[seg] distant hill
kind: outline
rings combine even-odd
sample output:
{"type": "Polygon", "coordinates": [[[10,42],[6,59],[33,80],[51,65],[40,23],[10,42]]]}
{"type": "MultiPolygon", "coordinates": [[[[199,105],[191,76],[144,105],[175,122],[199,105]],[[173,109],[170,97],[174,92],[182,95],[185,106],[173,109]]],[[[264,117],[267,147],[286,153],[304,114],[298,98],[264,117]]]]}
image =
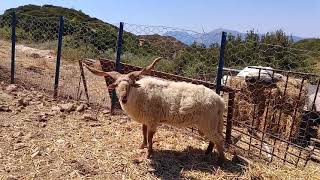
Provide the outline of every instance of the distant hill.
{"type": "MultiPolygon", "coordinates": [[[[223,31],[234,36],[238,36],[239,35],[244,39],[246,35],[246,33],[242,33],[234,30],[219,28],[220,29],[216,29],[207,33],[191,33],[184,31],[170,31],[165,33],[164,35],[169,36],[175,37],[177,39],[189,45],[190,45],[195,42],[198,43],[200,43],[206,45],[207,47],[212,44],[216,43],[220,44],[221,40],[221,36],[223,31]]],[[[293,41],[296,42],[303,39],[302,37],[294,36],[292,36],[293,41]]],[[[264,34],[258,34],[260,37],[264,34]]]]}
{"type": "MultiPolygon", "coordinates": [[[[26,5],[6,10],[2,16],[4,20],[0,24],[0,28],[9,25],[11,19],[10,17],[13,11],[15,11],[19,22],[17,28],[22,36],[17,38],[18,40],[22,39],[26,39],[37,42],[42,41],[54,40],[55,36],[58,23],[58,16],[64,16],[65,20],[65,30],[64,35],[68,37],[68,41],[63,44],[76,48],[82,45],[91,45],[87,47],[93,48],[95,52],[100,52],[107,51],[111,49],[115,49],[117,40],[118,27],[111,24],[90,16],[84,13],[80,10],[76,10],[71,8],[66,8],[58,6],[48,5],[39,6],[37,5],[26,5]]],[[[173,37],[168,36],[152,35],[139,36],[129,32],[124,29],[123,41],[124,41],[123,51],[131,50],[131,52],[152,54],[154,52],[158,52],[158,54],[168,57],[172,57],[174,51],[180,50],[182,48],[186,45],[173,37]],[[141,41],[145,42],[143,46],[139,45],[141,41]],[[164,45],[168,52],[163,51],[164,45]],[[160,50],[160,45],[162,49],[160,50]]]]}
{"type": "Polygon", "coordinates": [[[139,45],[141,46],[146,45],[150,45],[150,46],[155,48],[155,50],[159,51],[158,53],[164,55],[162,56],[167,57],[172,58],[172,57],[175,53],[176,52],[183,49],[187,47],[188,46],[175,38],[170,36],[163,36],[156,34],[154,35],[142,35],[138,36],[139,38],[139,45]]]}
{"type": "Polygon", "coordinates": [[[80,10],[79,11],[71,8],[66,8],[58,6],[48,5],[39,6],[37,5],[33,5],[29,4],[29,5],[20,6],[16,8],[11,8],[6,10],[3,15],[4,16],[11,14],[14,10],[17,13],[21,13],[37,17],[56,17],[63,16],[68,19],[73,21],[86,22],[101,23],[105,23],[103,21],[93,17],[91,17],[80,10]]]}
{"type": "Polygon", "coordinates": [[[312,38],[310,39],[304,39],[299,41],[294,44],[294,46],[295,48],[308,50],[315,51],[320,51],[320,39],[312,38]]]}

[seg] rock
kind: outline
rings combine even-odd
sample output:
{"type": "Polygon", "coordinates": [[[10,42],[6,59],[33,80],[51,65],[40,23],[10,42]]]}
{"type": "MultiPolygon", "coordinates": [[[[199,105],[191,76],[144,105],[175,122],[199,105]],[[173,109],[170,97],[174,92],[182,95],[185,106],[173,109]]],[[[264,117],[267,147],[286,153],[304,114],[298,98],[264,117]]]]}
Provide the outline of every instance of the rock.
{"type": "Polygon", "coordinates": [[[27,99],[23,99],[22,105],[25,106],[26,106],[30,105],[30,101],[27,99]]]}
{"type": "Polygon", "coordinates": [[[38,150],[34,152],[31,156],[31,158],[33,158],[38,155],[40,155],[40,150],[38,150]]]}
{"type": "Polygon", "coordinates": [[[75,110],[75,107],[73,103],[67,103],[65,104],[61,104],[57,105],[61,108],[62,111],[67,112],[72,112],[70,111],[75,110]]]}
{"type": "Polygon", "coordinates": [[[56,142],[59,144],[62,144],[66,141],[62,139],[58,139],[56,142]]]}
{"type": "Polygon", "coordinates": [[[12,111],[8,105],[0,105],[0,112],[11,112],[12,111]]]}
{"type": "Polygon", "coordinates": [[[43,103],[40,101],[31,101],[30,100],[29,105],[37,105],[43,103]]]}
{"type": "Polygon", "coordinates": [[[40,99],[43,98],[43,95],[39,93],[38,93],[36,97],[40,99]]]}
{"type": "Polygon", "coordinates": [[[7,178],[7,180],[18,180],[18,177],[17,176],[9,175],[7,178]]]}
{"type": "Polygon", "coordinates": [[[131,161],[135,164],[139,164],[143,162],[143,159],[141,158],[135,158],[131,161]]]}
{"type": "Polygon", "coordinates": [[[65,119],[66,117],[66,115],[64,114],[60,114],[59,117],[65,119]]]}
{"type": "Polygon", "coordinates": [[[33,134],[30,132],[28,133],[24,136],[25,141],[26,140],[29,140],[33,138],[33,134]]]}
{"type": "Polygon", "coordinates": [[[10,93],[17,90],[18,86],[17,88],[17,85],[13,84],[9,84],[11,85],[7,86],[6,91],[10,93]]]}
{"type": "Polygon", "coordinates": [[[39,109],[43,109],[44,107],[44,103],[43,103],[40,101],[36,101],[37,107],[39,109]]]}
{"type": "Polygon", "coordinates": [[[8,127],[12,126],[8,123],[4,123],[1,125],[0,123],[0,128],[1,126],[4,127],[8,127]]]}
{"type": "Polygon", "coordinates": [[[40,122],[38,126],[42,128],[46,127],[47,124],[44,122],[40,122]]]}
{"type": "Polygon", "coordinates": [[[61,111],[61,108],[58,106],[52,106],[51,110],[53,111],[57,111],[57,112],[61,111]]]}
{"type": "Polygon", "coordinates": [[[48,121],[47,116],[48,115],[44,113],[40,113],[37,117],[37,121],[41,122],[45,122],[48,121]]]}
{"type": "Polygon", "coordinates": [[[27,145],[23,143],[18,143],[14,145],[14,150],[17,150],[27,147],[27,145]]]}
{"type": "Polygon", "coordinates": [[[34,158],[35,156],[39,156],[43,153],[44,149],[43,147],[36,147],[36,148],[32,150],[32,153],[31,158],[34,158]]]}
{"type": "Polygon", "coordinates": [[[110,111],[108,110],[103,110],[102,113],[105,114],[110,114],[110,111]]]}
{"type": "Polygon", "coordinates": [[[57,111],[50,111],[45,113],[48,114],[46,115],[53,116],[57,114],[57,111]]]}
{"type": "Polygon", "coordinates": [[[81,112],[85,109],[85,105],[83,104],[79,104],[81,105],[77,106],[76,110],[77,112],[81,112]]]}
{"type": "Polygon", "coordinates": [[[18,132],[13,133],[13,137],[20,137],[24,135],[22,132],[18,131],[18,132]]]}
{"type": "Polygon", "coordinates": [[[123,124],[127,123],[127,120],[123,119],[122,118],[119,122],[119,124],[123,124]]]}
{"type": "Polygon", "coordinates": [[[25,96],[24,101],[28,101],[28,102],[32,101],[32,98],[30,97],[26,97],[25,96]]]}
{"type": "Polygon", "coordinates": [[[19,98],[17,102],[17,106],[24,106],[24,107],[29,105],[31,100],[33,100],[31,98],[27,97],[23,98],[19,98]]]}
{"type": "Polygon", "coordinates": [[[29,56],[36,59],[37,58],[41,58],[41,56],[37,53],[31,53],[29,56]]]}
{"type": "Polygon", "coordinates": [[[82,119],[88,121],[98,121],[98,119],[92,115],[88,113],[84,113],[86,114],[83,114],[82,119]]]}
{"type": "Polygon", "coordinates": [[[23,98],[19,98],[17,101],[17,106],[23,106],[24,105],[23,100],[23,98]]]}

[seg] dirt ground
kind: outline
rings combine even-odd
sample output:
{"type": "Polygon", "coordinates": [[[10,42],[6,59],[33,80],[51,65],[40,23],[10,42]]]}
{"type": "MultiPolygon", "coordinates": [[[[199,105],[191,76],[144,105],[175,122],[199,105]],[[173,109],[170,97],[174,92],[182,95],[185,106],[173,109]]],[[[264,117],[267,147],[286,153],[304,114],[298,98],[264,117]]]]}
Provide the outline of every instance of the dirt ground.
{"type": "MultiPolygon", "coordinates": [[[[71,99],[64,99],[54,100],[50,91],[54,66],[54,56],[51,51],[35,51],[25,48],[17,49],[17,86],[9,86],[10,48],[9,43],[0,40],[0,174],[0,179],[316,179],[320,177],[320,167],[316,164],[309,163],[305,169],[285,166],[281,163],[268,164],[258,161],[250,161],[250,165],[245,165],[231,161],[232,155],[227,151],[227,160],[223,166],[217,166],[215,154],[205,156],[204,151],[208,143],[194,133],[165,126],[160,127],[156,133],[154,146],[155,154],[151,159],[145,159],[146,149],[138,149],[142,140],[141,125],[132,121],[126,116],[120,113],[110,117],[108,106],[91,106],[82,101],[75,101],[71,99]]],[[[76,65],[68,64],[63,64],[61,75],[66,88],[66,94],[75,92],[79,81],[76,65]]],[[[87,73],[86,77],[92,81],[89,92],[97,101],[108,102],[108,100],[101,101],[105,96],[105,92],[100,90],[105,86],[102,78],[96,78],[87,73]]]]}
{"type": "Polygon", "coordinates": [[[164,126],[159,129],[155,137],[155,155],[150,159],[145,159],[146,149],[142,150],[138,148],[142,140],[141,127],[138,123],[132,121],[123,114],[110,116],[108,109],[88,106],[84,102],[64,101],[56,101],[44,93],[33,89],[25,89],[21,87],[13,87],[1,82],[0,93],[0,179],[78,179],[83,178],[106,179],[202,179],[227,179],[235,177],[247,179],[248,178],[278,178],[274,171],[279,171],[289,177],[300,177],[312,179],[320,176],[318,167],[311,166],[307,170],[263,164],[258,162],[245,166],[231,161],[231,155],[227,153],[228,161],[221,167],[216,165],[216,158],[214,153],[208,157],[203,154],[208,143],[195,136],[183,131],[164,126]]]}

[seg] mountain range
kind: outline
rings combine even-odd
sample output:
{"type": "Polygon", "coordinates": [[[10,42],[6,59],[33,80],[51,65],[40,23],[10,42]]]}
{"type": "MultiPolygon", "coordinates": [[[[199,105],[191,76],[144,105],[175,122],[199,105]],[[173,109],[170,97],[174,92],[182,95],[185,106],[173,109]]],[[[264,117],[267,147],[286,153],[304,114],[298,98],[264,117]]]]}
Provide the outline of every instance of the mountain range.
{"type": "MultiPolygon", "coordinates": [[[[207,47],[212,44],[216,43],[220,44],[221,40],[222,33],[223,31],[227,33],[228,34],[233,34],[231,35],[236,36],[240,35],[243,40],[246,36],[246,33],[239,32],[234,30],[219,28],[220,29],[216,29],[207,33],[190,33],[186,31],[169,31],[163,34],[164,35],[173,37],[182,42],[186,44],[190,45],[195,42],[196,43],[200,43],[206,45],[207,47]]],[[[293,41],[296,42],[300,40],[304,39],[304,38],[296,36],[292,36],[293,41]]],[[[260,37],[264,34],[258,34],[260,37]]]]}

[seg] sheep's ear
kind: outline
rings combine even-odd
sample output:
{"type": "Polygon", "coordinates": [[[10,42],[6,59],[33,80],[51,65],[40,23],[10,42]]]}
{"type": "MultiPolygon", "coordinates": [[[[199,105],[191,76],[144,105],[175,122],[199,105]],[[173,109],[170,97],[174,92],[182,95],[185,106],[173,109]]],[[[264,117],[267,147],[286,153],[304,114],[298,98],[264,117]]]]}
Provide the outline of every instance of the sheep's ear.
{"type": "Polygon", "coordinates": [[[117,86],[117,84],[115,83],[113,83],[109,85],[108,88],[110,90],[112,90],[116,88],[117,86]]]}

